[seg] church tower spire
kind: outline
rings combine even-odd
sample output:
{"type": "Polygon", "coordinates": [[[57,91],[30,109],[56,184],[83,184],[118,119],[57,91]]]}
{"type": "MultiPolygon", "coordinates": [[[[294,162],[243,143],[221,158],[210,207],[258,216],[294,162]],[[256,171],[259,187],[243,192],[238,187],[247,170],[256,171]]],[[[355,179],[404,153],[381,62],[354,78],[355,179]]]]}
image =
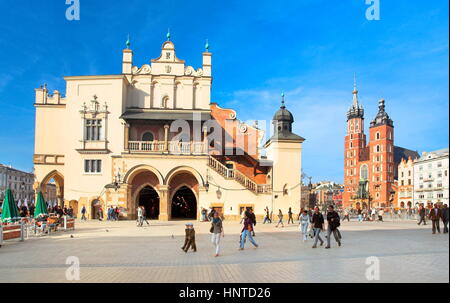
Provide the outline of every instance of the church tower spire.
{"type": "Polygon", "coordinates": [[[352,92],[353,96],[353,99],[352,104],[349,109],[347,113],[347,120],[349,120],[355,118],[359,118],[363,119],[364,117],[364,110],[362,106],[359,102],[358,95],[358,91],[356,85],[356,76],[354,76],[354,87],[352,92]]]}

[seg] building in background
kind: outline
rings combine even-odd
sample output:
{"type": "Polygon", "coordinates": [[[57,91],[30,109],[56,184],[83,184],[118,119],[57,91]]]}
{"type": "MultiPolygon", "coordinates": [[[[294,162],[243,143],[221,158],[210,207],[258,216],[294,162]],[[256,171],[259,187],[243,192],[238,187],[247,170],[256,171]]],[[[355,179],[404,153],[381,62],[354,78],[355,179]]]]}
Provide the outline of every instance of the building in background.
{"type": "Polygon", "coordinates": [[[402,158],[414,157],[418,157],[417,152],[395,146],[394,143],[394,126],[393,121],[389,116],[385,110],[385,102],[382,98],[379,102],[378,112],[375,118],[371,121],[369,129],[369,139],[368,143],[364,131],[364,110],[358,99],[358,92],[355,85],[353,92],[353,101],[351,106],[347,113],[347,135],[345,136],[344,155],[344,181],[343,206],[346,207],[350,206],[358,208],[375,207],[392,207],[393,195],[395,194],[393,186],[395,179],[397,179],[397,167],[402,158]]]}
{"type": "Polygon", "coordinates": [[[430,207],[434,204],[449,204],[449,148],[443,149],[431,152],[423,152],[421,158],[414,160],[414,203],[415,206],[422,204],[427,207],[430,207]]]}
{"type": "Polygon", "coordinates": [[[410,157],[406,158],[408,159],[402,158],[402,159],[398,166],[398,185],[397,202],[396,207],[401,208],[411,208],[415,206],[413,202],[414,198],[414,159],[410,157]]]}
{"type": "Polygon", "coordinates": [[[0,202],[3,201],[6,189],[11,189],[15,200],[19,202],[27,201],[28,203],[34,201],[34,192],[33,188],[34,178],[34,174],[32,173],[26,172],[7,166],[0,164],[0,202]]]}
{"type": "Polygon", "coordinates": [[[52,181],[46,185],[45,188],[45,192],[43,192],[43,195],[46,202],[50,205],[52,205],[52,206],[57,204],[57,195],[56,184],[52,181]]]}
{"type": "Polygon", "coordinates": [[[329,205],[333,205],[339,208],[342,207],[342,199],[343,185],[330,181],[323,181],[315,184],[314,191],[316,195],[316,203],[321,209],[325,209],[329,205]]]}

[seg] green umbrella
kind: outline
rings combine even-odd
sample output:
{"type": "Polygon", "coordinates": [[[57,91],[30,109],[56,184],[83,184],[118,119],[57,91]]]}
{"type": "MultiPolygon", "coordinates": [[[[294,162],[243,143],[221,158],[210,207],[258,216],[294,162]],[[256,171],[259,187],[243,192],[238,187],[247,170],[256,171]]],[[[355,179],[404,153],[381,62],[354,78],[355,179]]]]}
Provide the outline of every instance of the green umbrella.
{"type": "Polygon", "coordinates": [[[10,223],[11,222],[16,221],[21,219],[17,205],[14,200],[12,193],[10,189],[7,189],[5,195],[2,208],[1,221],[10,223]]]}
{"type": "Polygon", "coordinates": [[[36,207],[35,210],[34,214],[35,218],[42,214],[47,215],[48,215],[48,212],[46,204],[43,197],[42,192],[39,191],[36,204],[35,207],[36,207]]]}

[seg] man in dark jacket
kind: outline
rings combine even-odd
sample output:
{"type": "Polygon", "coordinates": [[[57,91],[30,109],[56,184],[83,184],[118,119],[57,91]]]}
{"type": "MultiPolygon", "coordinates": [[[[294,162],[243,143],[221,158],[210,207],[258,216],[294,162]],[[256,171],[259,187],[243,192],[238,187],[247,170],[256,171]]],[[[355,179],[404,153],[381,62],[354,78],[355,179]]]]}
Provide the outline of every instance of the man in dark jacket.
{"type": "Polygon", "coordinates": [[[316,248],[317,247],[317,243],[320,239],[321,244],[320,245],[322,246],[324,242],[320,236],[320,232],[324,230],[324,218],[322,214],[320,212],[318,207],[315,207],[311,222],[313,226],[314,234],[315,238],[314,243],[312,248],[316,248]]]}
{"type": "Polygon", "coordinates": [[[440,227],[441,211],[438,205],[439,204],[435,204],[433,209],[431,209],[429,214],[429,218],[432,222],[432,233],[435,234],[437,228],[438,233],[440,233],[440,227]]]}
{"type": "Polygon", "coordinates": [[[330,248],[331,234],[333,234],[335,239],[339,246],[341,246],[340,236],[338,230],[339,225],[340,227],[340,218],[338,214],[334,209],[334,206],[330,205],[328,207],[327,219],[328,223],[327,234],[327,246],[324,248],[328,249],[330,248]]]}
{"type": "Polygon", "coordinates": [[[419,225],[423,222],[425,226],[426,224],[426,211],[423,205],[420,205],[419,208],[419,215],[420,219],[418,223],[418,225],[419,225]]]}
{"type": "Polygon", "coordinates": [[[444,233],[448,233],[448,229],[449,215],[449,209],[447,205],[448,204],[444,204],[442,209],[441,212],[441,216],[444,226],[444,233]]]}

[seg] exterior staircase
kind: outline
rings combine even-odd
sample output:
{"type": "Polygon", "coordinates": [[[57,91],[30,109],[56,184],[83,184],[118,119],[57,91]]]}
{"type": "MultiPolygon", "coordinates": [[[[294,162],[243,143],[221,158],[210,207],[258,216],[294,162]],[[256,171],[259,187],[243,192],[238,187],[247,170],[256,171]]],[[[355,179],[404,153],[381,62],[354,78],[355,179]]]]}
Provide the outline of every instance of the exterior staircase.
{"type": "Polygon", "coordinates": [[[226,179],[232,179],[236,181],[243,186],[252,192],[256,194],[272,194],[272,188],[271,184],[258,184],[246,176],[241,172],[235,169],[231,169],[227,167],[222,163],[216,159],[212,156],[210,156],[208,162],[208,166],[226,179]]]}

